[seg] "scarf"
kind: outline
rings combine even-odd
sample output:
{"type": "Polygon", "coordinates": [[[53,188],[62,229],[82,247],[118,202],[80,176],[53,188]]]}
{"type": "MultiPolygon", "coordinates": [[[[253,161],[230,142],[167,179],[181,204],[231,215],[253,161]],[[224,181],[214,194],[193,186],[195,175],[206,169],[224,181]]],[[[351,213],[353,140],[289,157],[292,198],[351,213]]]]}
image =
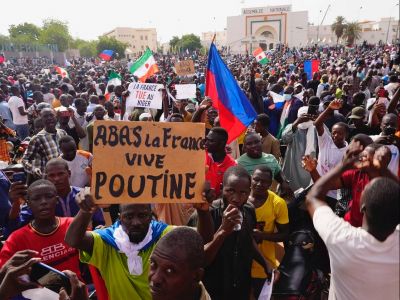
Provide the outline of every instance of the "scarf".
{"type": "Polygon", "coordinates": [[[150,224],[149,229],[144,239],[140,243],[136,244],[130,242],[129,237],[126,233],[122,228],[120,221],[116,221],[112,226],[104,229],[95,230],[95,232],[99,234],[103,241],[118,251],[124,253],[127,257],[128,267],[130,274],[135,275],[141,275],[143,271],[143,265],[142,258],[138,255],[142,251],[146,251],[158,241],[161,235],[168,225],[164,223],[152,220],[150,224]]]}
{"type": "Polygon", "coordinates": [[[291,105],[293,100],[292,99],[288,101],[286,101],[284,102],[283,109],[281,113],[280,120],[280,125],[279,130],[277,136],[278,139],[280,139],[285,128],[288,123],[288,117],[291,105]]]}
{"type": "MultiPolygon", "coordinates": [[[[306,148],[304,154],[305,155],[310,155],[313,151],[315,154],[316,150],[315,139],[315,134],[314,130],[313,121],[309,121],[302,123],[301,123],[297,126],[299,130],[300,129],[307,130],[306,137],[306,148]]],[[[303,114],[307,113],[308,109],[307,105],[299,108],[298,113],[298,117],[299,117],[303,114]]]]}

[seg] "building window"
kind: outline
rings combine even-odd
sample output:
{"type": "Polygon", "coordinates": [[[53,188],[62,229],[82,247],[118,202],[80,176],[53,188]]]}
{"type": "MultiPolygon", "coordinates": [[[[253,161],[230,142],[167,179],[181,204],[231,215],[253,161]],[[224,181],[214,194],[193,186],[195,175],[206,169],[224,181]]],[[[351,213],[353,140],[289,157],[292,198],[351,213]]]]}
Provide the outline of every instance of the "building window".
{"type": "Polygon", "coordinates": [[[273,38],[273,34],[269,31],[265,31],[261,33],[261,36],[267,39],[271,39],[273,38]]]}
{"type": "Polygon", "coordinates": [[[142,44],[141,49],[144,50],[144,46],[142,44]]]}
{"type": "Polygon", "coordinates": [[[140,39],[143,40],[143,36],[140,36],[140,39]]]}
{"type": "Polygon", "coordinates": [[[145,40],[148,40],[148,36],[145,36],[145,40]]]}

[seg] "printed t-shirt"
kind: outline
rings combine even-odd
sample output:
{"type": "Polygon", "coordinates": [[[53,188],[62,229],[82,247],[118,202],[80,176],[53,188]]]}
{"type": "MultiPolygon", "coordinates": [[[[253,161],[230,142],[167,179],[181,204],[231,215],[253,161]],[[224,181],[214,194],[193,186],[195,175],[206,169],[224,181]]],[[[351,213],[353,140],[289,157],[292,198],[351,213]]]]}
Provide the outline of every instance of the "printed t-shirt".
{"type": "MultiPolygon", "coordinates": [[[[287,205],[284,199],[283,199],[274,193],[268,190],[268,197],[264,204],[258,208],[255,209],[257,224],[258,229],[264,232],[269,233],[274,233],[276,228],[276,223],[283,224],[288,224],[289,222],[287,205]]],[[[258,245],[260,250],[263,255],[271,264],[274,269],[278,266],[278,262],[275,256],[275,242],[267,241],[263,240],[261,244],[258,245]]],[[[257,263],[258,262],[253,261],[252,270],[252,278],[265,278],[267,277],[262,266],[257,263]]]]}
{"type": "MultiPolygon", "coordinates": [[[[109,299],[116,300],[137,299],[148,300],[152,299],[149,286],[148,275],[150,266],[149,259],[156,245],[156,242],[146,250],[139,252],[139,256],[142,258],[143,266],[143,273],[140,275],[131,275],[128,268],[127,261],[127,256],[123,253],[119,252],[114,248],[103,241],[99,234],[95,232],[90,232],[93,236],[94,241],[92,254],[84,251],[80,251],[80,260],[85,263],[88,263],[94,266],[99,270],[107,288],[109,299]]],[[[174,228],[173,226],[168,226],[163,232],[161,236],[163,236],[174,228]]]]}
{"type": "Polygon", "coordinates": [[[17,230],[10,235],[4,245],[0,253],[0,268],[18,251],[29,249],[39,252],[39,256],[42,260],[42,262],[60,271],[71,270],[80,276],[79,263],[79,258],[77,249],[71,247],[64,242],[65,236],[69,226],[72,222],[74,218],[68,218],[58,217],[59,225],[55,231],[49,234],[42,234],[38,232],[29,224],[17,230]]]}

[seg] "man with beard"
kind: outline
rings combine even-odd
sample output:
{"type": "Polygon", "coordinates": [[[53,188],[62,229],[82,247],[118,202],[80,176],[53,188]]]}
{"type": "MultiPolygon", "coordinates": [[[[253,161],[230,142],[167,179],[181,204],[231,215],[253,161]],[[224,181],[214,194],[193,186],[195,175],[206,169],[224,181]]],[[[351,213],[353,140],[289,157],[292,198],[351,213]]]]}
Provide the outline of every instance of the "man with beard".
{"type": "Polygon", "coordinates": [[[80,258],[82,262],[93,265],[99,270],[107,288],[109,298],[114,300],[137,299],[151,299],[148,277],[150,265],[150,256],[160,238],[172,229],[172,227],[152,219],[152,213],[150,204],[130,204],[120,205],[120,220],[116,221],[111,227],[90,232],[86,231],[96,207],[88,188],[87,188],[75,197],[80,210],[68,229],[65,240],[69,245],[80,250],[80,258]]]}

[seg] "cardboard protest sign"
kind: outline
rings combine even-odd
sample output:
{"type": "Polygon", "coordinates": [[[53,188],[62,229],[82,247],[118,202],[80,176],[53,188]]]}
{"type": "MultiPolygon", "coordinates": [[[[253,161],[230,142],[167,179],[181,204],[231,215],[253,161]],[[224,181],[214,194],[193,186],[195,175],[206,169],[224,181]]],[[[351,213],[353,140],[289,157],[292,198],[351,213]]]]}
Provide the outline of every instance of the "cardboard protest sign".
{"type": "Polygon", "coordinates": [[[205,177],[204,123],[131,122],[119,121],[95,121],[93,137],[94,157],[92,175],[92,190],[97,204],[129,203],[195,203],[202,202],[201,195],[205,177]]]}
{"type": "Polygon", "coordinates": [[[128,91],[130,92],[129,96],[126,101],[126,107],[140,107],[147,108],[162,109],[162,93],[160,90],[164,86],[161,84],[153,84],[147,83],[131,82],[128,87],[128,91]]]}
{"type": "Polygon", "coordinates": [[[176,84],[175,87],[176,93],[177,91],[176,99],[180,100],[181,99],[195,98],[196,96],[196,84],[176,84]]]}
{"type": "Polygon", "coordinates": [[[286,63],[289,64],[294,64],[294,57],[289,57],[288,59],[287,57],[286,63]]]}
{"type": "Polygon", "coordinates": [[[175,65],[175,71],[178,76],[184,76],[191,75],[195,74],[194,64],[192,60],[186,60],[178,62],[175,65]]]}

